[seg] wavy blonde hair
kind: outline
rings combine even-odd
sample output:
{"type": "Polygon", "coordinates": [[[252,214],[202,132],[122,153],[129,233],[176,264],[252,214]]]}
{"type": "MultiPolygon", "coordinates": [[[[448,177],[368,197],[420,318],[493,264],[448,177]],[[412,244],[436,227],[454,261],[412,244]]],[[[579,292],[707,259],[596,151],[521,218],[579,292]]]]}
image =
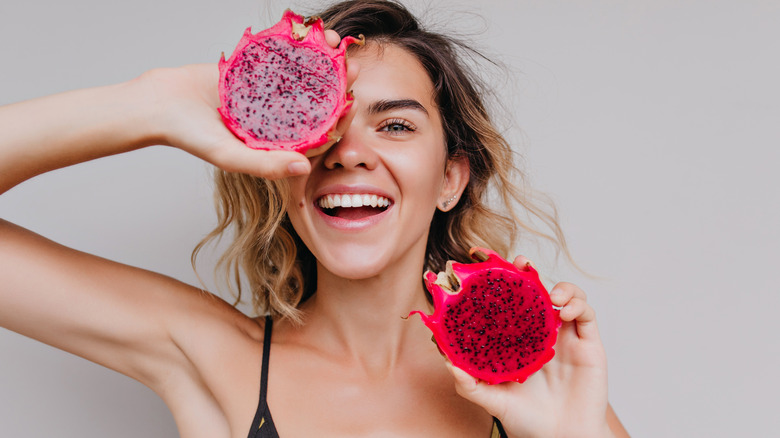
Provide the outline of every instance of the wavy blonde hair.
{"type": "MultiPolygon", "coordinates": [[[[487,89],[475,74],[464,67],[463,56],[482,56],[455,39],[424,30],[409,11],[396,2],[380,0],[353,0],[335,4],[320,14],[326,25],[343,37],[364,35],[368,41],[394,45],[406,50],[419,60],[432,81],[445,133],[448,158],[468,160],[470,170],[469,182],[456,206],[448,212],[436,211],[431,223],[426,252],[425,269],[442,270],[447,260],[470,261],[468,250],[474,246],[488,247],[506,256],[523,233],[550,241],[570,258],[554,205],[544,198],[537,197],[526,187],[523,176],[515,164],[515,153],[493,124],[481,96],[487,89]]],[[[273,181],[217,170],[215,179],[218,225],[193,251],[193,264],[204,245],[232,229],[233,240],[219,260],[216,268],[235,292],[237,304],[241,300],[247,284],[255,312],[302,321],[298,306],[316,291],[316,260],[297,235],[286,214],[289,189],[285,181],[273,181]]]]}

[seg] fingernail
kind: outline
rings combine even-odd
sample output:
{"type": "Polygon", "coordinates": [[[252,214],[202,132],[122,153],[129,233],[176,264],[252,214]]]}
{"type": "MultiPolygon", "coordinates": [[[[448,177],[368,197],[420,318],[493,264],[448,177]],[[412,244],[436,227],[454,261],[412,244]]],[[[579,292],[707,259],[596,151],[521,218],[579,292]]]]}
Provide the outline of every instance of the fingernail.
{"type": "Polygon", "coordinates": [[[291,176],[302,175],[308,173],[308,168],[307,164],[299,161],[288,164],[288,172],[291,176]]]}

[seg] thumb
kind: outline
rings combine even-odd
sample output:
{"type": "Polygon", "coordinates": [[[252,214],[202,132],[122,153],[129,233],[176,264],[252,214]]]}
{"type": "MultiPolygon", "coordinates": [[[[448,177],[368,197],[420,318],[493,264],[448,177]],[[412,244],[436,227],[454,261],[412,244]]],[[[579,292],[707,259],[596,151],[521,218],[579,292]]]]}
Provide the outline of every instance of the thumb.
{"type": "Polygon", "coordinates": [[[310,173],[311,165],[309,161],[304,155],[297,152],[276,150],[272,151],[255,149],[250,148],[235,138],[223,141],[234,143],[229,146],[219,148],[209,161],[227,171],[244,173],[267,179],[278,179],[310,173]]]}
{"type": "Polygon", "coordinates": [[[459,368],[454,366],[451,362],[447,361],[446,366],[453,376],[455,378],[456,388],[459,394],[463,392],[461,395],[469,399],[471,398],[466,396],[476,391],[479,381],[475,378],[459,368]]]}
{"type": "Polygon", "coordinates": [[[491,415],[495,416],[502,411],[501,401],[503,389],[502,384],[494,385],[490,385],[475,378],[463,370],[453,365],[447,360],[446,365],[455,379],[456,391],[462,397],[486,409],[491,415]]]}

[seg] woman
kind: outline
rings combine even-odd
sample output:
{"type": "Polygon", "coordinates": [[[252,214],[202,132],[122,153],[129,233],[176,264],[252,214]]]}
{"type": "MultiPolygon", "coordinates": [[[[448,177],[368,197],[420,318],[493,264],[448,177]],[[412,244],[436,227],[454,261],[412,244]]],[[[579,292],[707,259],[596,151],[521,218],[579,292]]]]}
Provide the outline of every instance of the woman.
{"type": "Polygon", "coordinates": [[[509,149],[489,122],[476,88],[455,57],[455,47],[443,37],[422,32],[407,12],[396,3],[375,1],[339,3],[322,14],[331,29],[328,42],[335,46],[340,36],[366,34],[367,45],[350,51],[349,79],[357,101],[340,126],[344,138],[325,153],[309,159],[295,153],[251,151],[227,131],[219,119],[214,64],[153,71],[127,83],[66,93],[1,108],[0,189],[4,191],[40,173],[96,158],[159,144],[178,147],[219,167],[220,223],[214,236],[233,226],[236,238],[223,260],[230,270],[240,267],[247,277],[258,312],[274,318],[250,318],[216,297],[175,280],[68,249],[7,222],[0,223],[0,322],[3,326],[128,375],[153,389],[169,405],[182,437],[338,436],[497,436],[505,432],[507,436],[627,436],[607,403],[606,364],[593,313],[579,287],[562,282],[550,292],[564,319],[554,360],[523,384],[483,385],[444,362],[419,319],[399,319],[411,310],[430,307],[419,277],[425,268],[440,269],[446,259],[464,259],[470,245],[483,245],[506,253],[522,221],[496,214],[484,204],[488,183],[495,183],[507,205],[518,199],[532,215],[544,215],[510,186],[509,149]],[[390,202],[386,209],[329,210],[320,206],[322,198],[349,195],[379,195],[390,202]]]}

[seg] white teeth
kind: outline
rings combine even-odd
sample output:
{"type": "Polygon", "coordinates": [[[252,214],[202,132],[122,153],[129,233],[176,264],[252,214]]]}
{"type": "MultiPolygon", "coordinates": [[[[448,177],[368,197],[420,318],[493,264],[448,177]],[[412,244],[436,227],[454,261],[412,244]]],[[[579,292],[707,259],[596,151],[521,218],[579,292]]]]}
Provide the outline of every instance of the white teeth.
{"type": "Polygon", "coordinates": [[[321,197],[318,202],[320,207],[328,209],[338,207],[360,207],[364,206],[379,207],[388,207],[390,202],[388,198],[382,197],[375,194],[332,194],[321,197]]]}

